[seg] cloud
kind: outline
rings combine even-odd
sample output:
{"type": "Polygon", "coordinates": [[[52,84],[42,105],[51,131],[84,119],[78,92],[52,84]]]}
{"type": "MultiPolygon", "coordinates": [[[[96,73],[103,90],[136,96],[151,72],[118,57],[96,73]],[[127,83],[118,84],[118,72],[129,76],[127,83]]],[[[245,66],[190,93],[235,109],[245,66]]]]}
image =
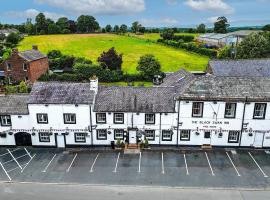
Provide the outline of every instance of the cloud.
{"type": "Polygon", "coordinates": [[[142,19],[141,18],[140,23],[142,23],[143,26],[149,26],[147,27],[156,26],[160,26],[158,27],[167,26],[172,26],[178,23],[179,23],[179,21],[175,19],[169,18],[163,18],[159,19],[142,19]]]}
{"type": "MultiPolygon", "coordinates": [[[[28,9],[24,11],[10,11],[3,13],[7,16],[11,18],[30,18],[34,19],[41,11],[39,11],[35,9],[28,9]]],[[[51,19],[56,20],[61,17],[64,17],[65,15],[55,13],[44,11],[43,13],[46,17],[51,19]]]]}
{"type": "Polygon", "coordinates": [[[213,23],[217,21],[218,17],[219,16],[213,16],[215,17],[211,17],[207,18],[207,21],[211,23],[213,23]]]}
{"type": "Polygon", "coordinates": [[[62,9],[72,14],[78,15],[83,14],[102,14],[113,15],[132,14],[141,12],[145,10],[145,4],[144,0],[34,0],[38,3],[47,4],[54,7],[62,9]]]}
{"type": "Polygon", "coordinates": [[[176,5],[178,4],[178,0],[166,0],[166,1],[168,5],[173,5],[171,6],[176,5]]]}
{"type": "Polygon", "coordinates": [[[195,10],[202,11],[213,11],[218,12],[224,14],[232,14],[234,11],[234,9],[229,5],[222,0],[188,0],[184,3],[193,9],[195,10]]]}

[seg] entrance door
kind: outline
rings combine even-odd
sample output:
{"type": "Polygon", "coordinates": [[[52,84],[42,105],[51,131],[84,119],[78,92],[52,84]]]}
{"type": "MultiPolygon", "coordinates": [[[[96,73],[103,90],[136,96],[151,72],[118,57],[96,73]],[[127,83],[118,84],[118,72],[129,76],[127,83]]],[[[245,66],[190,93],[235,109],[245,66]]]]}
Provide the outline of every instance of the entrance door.
{"type": "Polygon", "coordinates": [[[129,130],[129,144],[137,144],[137,131],[135,130],[129,130]]]}
{"type": "Polygon", "coordinates": [[[204,140],[203,144],[206,145],[210,145],[211,143],[211,132],[209,131],[205,131],[204,134],[204,140]]]}
{"type": "Polygon", "coordinates": [[[15,134],[15,141],[17,146],[32,146],[32,144],[31,135],[28,133],[23,132],[19,132],[15,134]]]}
{"type": "Polygon", "coordinates": [[[57,142],[57,147],[60,148],[65,148],[65,136],[63,135],[58,135],[56,136],[57,142]]]}
{"type": "Polygon", "coordinates": [[[253,146],[256,148],[262,148],[263,144],[264,134],[262,133],[256,133],[254,140],[253,146]]]}

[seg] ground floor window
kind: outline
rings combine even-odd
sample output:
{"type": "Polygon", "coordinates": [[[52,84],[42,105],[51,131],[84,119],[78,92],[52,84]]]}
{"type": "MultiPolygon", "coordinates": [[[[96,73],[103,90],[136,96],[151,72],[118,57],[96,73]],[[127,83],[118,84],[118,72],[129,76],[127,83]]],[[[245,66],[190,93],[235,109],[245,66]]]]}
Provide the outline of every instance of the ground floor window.
{"type": "Polygon", "coordinates": [[[162,141],[172,141],[172,131],[170,130],[162,130],[162,141]]]}
{"type": "Polygon", "coordinates": [[[88,134],[84,133],[74,133],[75,137],[75,142],[80,143],[85,143],[86,141],[86,135],[88,134]]]}
{"type": "Polygon", "coordinates": [[[229,131],[228,140],[229,143],[238,143],[239,141],[240,131],[229,131]]]}
{"type": "Polygon", "coordinates": [[[40,132],[39,135],[39,141],[42,142],[50,142],[50,134],[47,132],[40,132]]]}
{"type": "Polygon", "coordinates": [[[154,141],[155,139],[155,130],[145,130],[145,138],[150,141],[154,141]]]}
{"type": "Polygon", "coordinates": [[[97,136],[97,140],[107,140],[107,130],[105,129],[98,129],[97,131],[96,129],[97,136]]]}
{"type": "Polygon", "coordinates": [[[181,130],[180,135],[180,140],[183,141],[190,141],[190,130],[181,130]]]}
{"type": "Polygon", "coordinates": [[[124,130],[122,129],[115,129],[114,132],[114,139],[117,140],[119,139],[122,140],[124,139],[124,130]]]}

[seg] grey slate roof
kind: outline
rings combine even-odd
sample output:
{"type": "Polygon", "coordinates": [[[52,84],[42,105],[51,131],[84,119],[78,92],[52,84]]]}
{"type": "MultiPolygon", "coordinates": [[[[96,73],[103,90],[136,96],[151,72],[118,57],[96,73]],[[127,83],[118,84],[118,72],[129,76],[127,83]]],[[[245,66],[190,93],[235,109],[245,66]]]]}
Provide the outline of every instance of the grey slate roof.
{"type": "Polygon", "coordinates": [[[12,95],[0,96],[0,114],[5,115],[5,114],[12,115],[21,115],[28,114],[28,110],[27,103],[29,96],[28,94],[15,94],[17,95],[12,95]]]}
{"type": "Polygon", "coordinates": [[[28,50],[20,52],[19,51],[19,56],[21,56],[23,58],[28,61],[33,61],[37,60],[48,57],[40,52],[40,51],[32,49],[33,50],[28,50]]]}
{"type": "Polygon", "coordinates": [[[181,69],[178,71],[168,75],[164,78],[163,83],[159,86],[166,87],[172,87],[182,85],[184,85],[192,80],[195,76],[191,73],[186,71],[187,70],[181,69]]]}
{"type": "Polygon", "coordinates": [[[245,101],[246,97],[247,97],[249,101],[270,101],[270,78],[260,77],[218,77],[211,75],[204,76],[198,77],[190,83],[189,87],[178,96],[179,99],[192,100],[225,100],[245,101]]]}
{"type": "Polygon", "coordinates": [[[94,111],[99,112],[138,112],[151,113],[162,112],[169,113],[174,112],[174,101],[175,89],[171,87],[122,87],[112,86],[108,87],[104,86],[100,86],[95,102],[94,111]]]}
{"type": "Polygon", "coordinates": [[[29,100],[28,104],[88,104],[92,104],[94,99],[94,91],[90,91],[90,83],[77,83],[57,82],[36,82],[34,85],[30,94],[29,100]]]}
{"type": "Polygon", "coordinates": [[[255,59],[251,60],[215,60],[209,61],[209,65],[211,73],[216,76],[232,76],[253,77],[270,77],[270,59],[255,59]]]}

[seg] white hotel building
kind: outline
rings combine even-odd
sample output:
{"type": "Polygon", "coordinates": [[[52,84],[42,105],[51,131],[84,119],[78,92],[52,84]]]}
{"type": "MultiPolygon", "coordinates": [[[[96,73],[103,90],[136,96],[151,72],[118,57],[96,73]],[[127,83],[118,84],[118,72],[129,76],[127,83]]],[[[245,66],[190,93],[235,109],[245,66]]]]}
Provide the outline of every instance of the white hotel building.
{"type": "Polygon", "coordinates": [[[166,77],[161,85],[154,87],[132,87],[98,86],[98,80],[94,79],[87,83],[36,82],[29,95],[8,95],[0,96],[0,146],[6,146],[25,145],[55,147],[76,147],[109,146],[111,142],[119,139],[130,144],[135,144],[142,140],[148,139],[150,145],[185,146],[199,146],[206,145],[224,147],[245,147],[270,148],[270,74],[269,60],[263,60],[260,69],[238,60],[230,64],[225,61],[211,61],[208,70],[211,74],[196,76],[188,72],[181,70],[166,77]],[[237,71],[241,65],[241,72],[237,71]]]}

